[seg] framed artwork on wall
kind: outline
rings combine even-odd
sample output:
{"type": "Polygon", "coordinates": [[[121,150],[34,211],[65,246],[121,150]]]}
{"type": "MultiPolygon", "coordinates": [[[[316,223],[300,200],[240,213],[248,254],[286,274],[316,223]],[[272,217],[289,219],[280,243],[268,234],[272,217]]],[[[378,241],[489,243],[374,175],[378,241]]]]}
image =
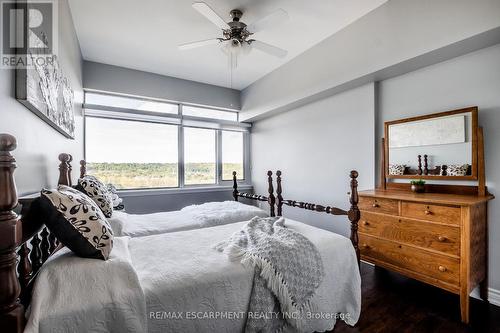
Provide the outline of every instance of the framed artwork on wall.
{"type": "Polygon", "coordinates": [[[75,130],[74,109],[74,93],[68,79],[63,73],[60,67],[57,57],[53,55],[53,60],[51,63],[47,62],[41,65],[35,63],[33,68],[20,68],[16,69],[16,99],[47,123],[66,137],[73,139],[75,130]]]}
{"type": "Polygon", "coordinates": [[[48,1],[44,2],[29,2],[13,3],[8,9],[15,17],[14,25],[16,30],[11,32],[16,36],[16,47],[11,50],[16,53],[16,99],[24,105],[41,119],[68,138],[73,139],[75,130],[74,107],[74,93],[69,80],[65,75],[56,56],[58,35],[57,20],[57,2],[48,1]]]}

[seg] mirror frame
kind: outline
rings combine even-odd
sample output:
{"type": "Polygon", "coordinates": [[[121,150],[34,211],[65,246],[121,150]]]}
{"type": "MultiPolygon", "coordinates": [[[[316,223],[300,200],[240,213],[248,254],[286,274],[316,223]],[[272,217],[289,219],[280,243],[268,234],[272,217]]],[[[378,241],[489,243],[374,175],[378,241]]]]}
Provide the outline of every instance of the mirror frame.
{"type": "Polygon", "coordinates": [[[384,123],[384,137],[385,135],[384,150],[385,160],[384,171],[386,179],[405,179],[450,180],[478,180],[478,106],[442,112],[420,116],[401,119],[384,123]],[[452,176],[430,175],[389,175],[389,126],[399,124],[436,118],[458,114],[462,114],[464,113],[471,113],[472,127],[472,131],[471,135],[472,139],[472,156],[471,175],[463,176],[452,176]]]}

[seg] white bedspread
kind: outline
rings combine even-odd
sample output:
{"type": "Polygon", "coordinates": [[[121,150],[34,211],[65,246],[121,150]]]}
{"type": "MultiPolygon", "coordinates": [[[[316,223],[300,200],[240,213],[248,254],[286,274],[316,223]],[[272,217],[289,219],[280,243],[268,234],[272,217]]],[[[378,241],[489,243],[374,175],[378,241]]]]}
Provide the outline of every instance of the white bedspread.
{"type": "MultiPolygon", "coordinates": [[[[221,226],[135,238],[121,237],[115,238],[115,246],[108,261],[77,258],[67,251],[59,253],[44,265],[37,280],[32,301],[32,308],[26,332],[48,331],[67,332],[143,332],[147,321],[147,332],[226,332],[231,333],[243,331],[252,285],[253,271],[237,262],[232,262],[223,254],[212,248],[214,244],[226,239],[247,222],[241,222],[221,226]]],[[[287,219],[285,225],[300,232],[315,244],[321,255],[325,270],[325,277],[313,299],[318,308],[304,328],[309,332],[331,330],[336,322],[335,313],[343,313],[348,324],[354,325],[359,318],[361,299],[360,277],[355,254],[349,239],[333,233],[287,219]]]]}
{"type": "Polygon", "coordinates": [[[35,284],[25,332],[143,332],[147,331],[146,310],[143,291],[137,275],[131,264],[131,260],[128,245],[129,237],[114,238],[114,246],[108,261],[76,257],[68,248],[63,248],[47,261],[40,271],[35,284]]]}
{"type": "MultiPolygon", "coordinates": [[[[211,248],[216,243],[226,239],[234,232],[240,229],[247,222],[243,222],[210,228],[130,239],[130,250],[133,264],[138,273],[147,301],[149,332],[242,332],[245,326],[245,317],[234,318],[237,314],[246,313],[252,286],[253,273],[237,262],[232,262],[224,255],[211,248]]],[[[319,306],[312,319],[307,322],[306,331],[323,331],[332,329],[335,323],[335,313],[349,314],[346,321],[352,325],[356,323],[359,317],[361,301],[360,277],[355,254],[350,240],[342,236],[288,219],[285,225],[300,232],[315,244],[321,254],[325,270],[325,277],[313,300],[319,306]]]]}
{"type": "Polygon", "coordinates": [[[194,205],[188,206],[179,211],[164,212],[149,214],[129,214],[124,212],[116,211],[113,213],[113,217],[108,219],[114,232],[115,236],[123,236],[138,237],[187,230],[202,228],[249,220],[255,216],[264,217],[269,216],[266,212],[257,207],[233,201],[226,201],[224,202],[211,202],[199,205],[194,205]]]}

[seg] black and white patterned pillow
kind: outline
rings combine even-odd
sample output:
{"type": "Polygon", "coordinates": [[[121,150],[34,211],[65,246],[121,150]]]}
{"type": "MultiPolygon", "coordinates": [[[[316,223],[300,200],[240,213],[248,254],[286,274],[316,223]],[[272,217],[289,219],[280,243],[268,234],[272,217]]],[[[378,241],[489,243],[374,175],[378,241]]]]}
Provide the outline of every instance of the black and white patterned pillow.
{"type": "Polygon", "coordinates": [[[465,165],[448,165],[446,171],[447,175],[450,176],[464,176],[467,174],[468,166],[469,168],[468,164],[463,164],[465,165]]]}
{"type": "Polygon", "coordinates": [[[389,175],[403,175],[406,167],[406,165],[396,164],[390,164],[389,167],[389,175]]]}
{"type": "Polygon", "coordinates": [[[81,191],[92,199],[99,207],[107,218],[111,217],[113,212],[113,202],[112,195],[104,184],[95,177],[87,175],[82,178],[78,179],[78,184],[75,188],[81,191]]]}
{"type": "Polygon", "coordinates": [[[113,245],[113,233],[110,225],[97,205],[88,196],[77,190],[61,184],[57,189],[52,190],[42,189],[40,198],[34,204],[40,216],[50,230],[57,238],[60,241],[77,255],[83,257],[107,260],[112,249],[113,245]]]}
{"type": "Polygon", "coordinates": [[[119,197],[118,192],[116,188],[113,184],[107,184],[107,189],[110,193],[112,198],[113,206],[113,210],[124,210],[124,208],[123,199],[119,197]]]}

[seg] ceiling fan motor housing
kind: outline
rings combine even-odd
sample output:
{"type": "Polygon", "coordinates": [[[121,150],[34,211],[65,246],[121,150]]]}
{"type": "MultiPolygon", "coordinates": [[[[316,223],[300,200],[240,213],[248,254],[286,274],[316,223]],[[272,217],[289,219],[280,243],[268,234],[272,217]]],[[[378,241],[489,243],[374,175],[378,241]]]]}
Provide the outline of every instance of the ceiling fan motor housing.
{"type": "Polygon", "coordinates": [[[224,30],[223,35],[225,40],[232,40],[232,45],[236,46],[244,41],[252,34],[246,30],[247,25],[239,20],[243,15],[242,11],[237,9],[233,9],[230,13],[230,17],[234,20],[228,22],[230,29],[224,30]]]}

